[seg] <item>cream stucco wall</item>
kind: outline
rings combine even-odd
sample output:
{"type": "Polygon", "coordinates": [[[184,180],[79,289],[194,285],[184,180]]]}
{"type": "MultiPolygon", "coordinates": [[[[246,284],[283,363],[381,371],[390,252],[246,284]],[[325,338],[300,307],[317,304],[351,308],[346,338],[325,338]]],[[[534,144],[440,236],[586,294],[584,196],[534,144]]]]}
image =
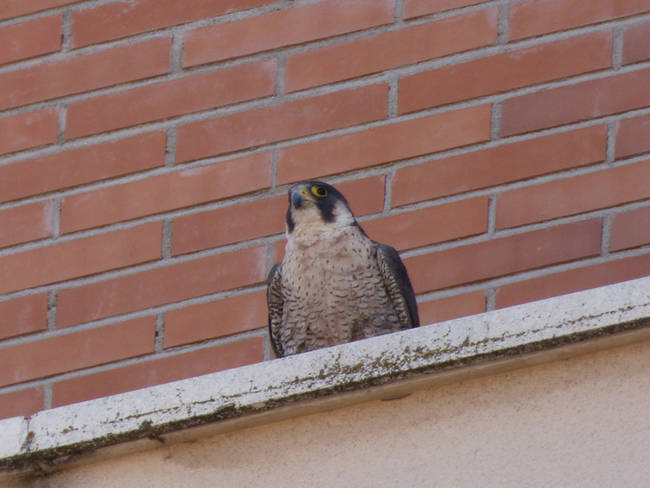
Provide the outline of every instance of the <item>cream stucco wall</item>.
{"type": "Polygon", "coordinates": [[[419,390],[402,399],[387,401],[374,400],[352,406],[215,435],[195,441],[165,445],[160,448],[72,468],[45,478],[28,482],[30,486],[47,488],[130,487],[245,487],[328,486],[375,487],[415,486],[470,487],[650,487],[650,342],[646,341],[526,368],[419,390]]]}

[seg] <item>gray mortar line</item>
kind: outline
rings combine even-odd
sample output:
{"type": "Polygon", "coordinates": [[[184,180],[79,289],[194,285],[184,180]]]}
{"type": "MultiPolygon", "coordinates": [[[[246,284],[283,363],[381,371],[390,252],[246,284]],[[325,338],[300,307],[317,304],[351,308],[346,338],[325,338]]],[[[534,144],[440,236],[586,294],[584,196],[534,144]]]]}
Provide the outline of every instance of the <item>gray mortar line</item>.
{"type": "Polygon", "coordinates": [[[393,170],[385,174],[384,203],[383,210],[378,214],[384,216],[388,215],[391,209],[392,201],[392,186],[395,174],[393,170]]]}
{"type": "Polygon", "coordinates": [[[170,73],[179,73],[183,71],[182,60],[183,60],[184,40],[184,32],[180,31],[173,31],[172,38],[172,43],[170,51],[170,73]]]}
{"type": "MultiPolygon", "coordinates": [[[[496,287],[527,280],[537,277],[622,259],[644,255],[650,253],[650,244],[637,248],[626,250],[605,256],[601,256],[581,258],[567,263],[555,264],[542,268],[517,272],[501,277],[489,279],[474,284],[453,286],[445,289],[419,294],[419,301],[426,301],[485,289],[487,287],[496,287]]],[[[265,290],[266,286],[261,284],[253,287],[225,291],[206,296],[190,299],[142,310],[131,312],[73,326],[51,332],[44,332],[16,338],[11,338],[2,342],[0,349],[69,333],[85,331],[138,318],[151,316],[156,314],[197,304],[249,293],[265,290]]]]}
{"type": "Polygon", "coordinates": [[[272,345],[271,347],[270,337],[268,332],[268,328],[266,328],[266,333],[263,337],[263,361],[267,361],[271,359],[271,353],[272,345]]]}
{"type": "Polygon", "coordinates": [[[265,267],[267,276],[270,271],[270,270],[275,263],[275,243],[269,243],[267,244],[266,253],[266,263],[265,267]]]}
{"type": "MultiPolygon", "coordinates": [[[[100,88],[100,89],[75,95],[68,95],[63,97],[59,97],[58,100],[73,97],[77,97],[100,96],[104,90],[109,90],[107,93],[112,93],[110,90],[115,90],[128,89],[131,85],[131,83],[127,83],[112,87],[100,88]]],[[[47,102],[37,102],[5,111],[5,114],[12,113],[32,108],[39,105],[51,103],[51,101],[47,102]]],[[[510,48],[517,48],[521,43],[531,42],[535,45],[544,44],[539,42],[539,38],[535,38],[533,41],[529,40],[525,40],[518,43],[514,43],[507,46],[510,48]]],[[[175,79],[173,73],[155,77],[154,82],[175,79]]],[[[283,51],[281,48],[270,55],[264,54],[250,57],[250,59],[257,57],[267,58],[270,56],[274,56],[283,51]]],[[[342,37],[349,35],[358,35],[367,36],[369,31],[365,30],[360,33],[354,33],[343,35],[342,37]]],[[[160,33],[162,31],[156,31],[153,33],[147,33],[151,38],[156,37],[162,37],[160,33]]],[[[248,58],[244,57],[234,61],[237,64],[241,64],[247,62],[248,58]]],[[[172,33],[178,31],[179,27],[175,25],[174,27],[170,27],[166,33],[172,33]]],[[[470,7],[470,9],[484,9],[486,4],[480,4],[477,6],[470,7]]],[[[129,38],[126,40],[121,40],[116,42],[127,42],[131,44],[135,42],[134,38],[129,38]]],[[[559,35],[564,33],[558,33],[547,36],[553,40],[559,35]]],[[[423,66],[428,70],[426,61],[425,63],[420,63],[410,66],[423,66]]],[[[330,37],[322,41],[316,41],[316,43],[321,42],[332,42],[330,37]]],[[[608,24],[600,24],[596,26],[599,30],[603,30],[602,26],[608,24]]],[[[626,21],[611,21],[617,25],[625,22],[626,21]]],[[[94,46],[92,46],[87,49],[101,49],[94,46]]],[[[223,65],[225,66],[233,61],[226,61],[223,65]]],[[[309,47],[307,48],[311,49],[311,43],[306,43],[309,47]]],[[[484,54],[478,54],[479,57],[484,57],[484,54]]],[[[35,63],[42,64],[42,60],[35,63]]],[[[469,52],[472,53],[478,52],[475,50],[469,52]]],[[[451,56],[447,56],[439,59],[444,59],[451,56]]],[[[386,28],[385,26],[383,27],[379,27],[378,29],[386,28]]],[[[338,40],[340,36],[333,38],[338,40]]],[[[0,74],[3,70],[0,66],[0,74]]],[[[290,48],[286,48],[284,50],[290,50],[290,48]]],[[[72,98],[72,102],[77,99],[72,98]]],[[[74,52],[82,51],[81,49],[74,52]]],[[[144,80],[146,81],[153,82],[150,80],[144,80]]],[[[29,63],[33,61],[25,61],[29,63]]],[[[445,63],[449,65],[453,63],[445,63]]],[[[587,29],[592,26],[584,28],[587,29]]],[[[310,91],[314,89],[307,89],[310,91]]]]}
{"type": "MultiPolygon", "coordinates": [[[[372,79],[373,83],[363,83],[362,79],[340,85],[327,86],[327,92],[301,92],[280,97],[267,97],[176,116],[168,119],[148,122],[125,128],[79,138],[66,145],[22,151],[0,158],[0,166],[39,155],[51,154],[93,143],[106,142],[158,130],[165,130],[171,126],[183,125],[250,110],[279,105],[284,103],[377,84],[386,83],[394,73],[386,72],[372,79]]],[[[583,82],[606,78],[620,74],[641,71],[650,67],[650,61],[624,67],[617,73],[610,70],[593,72],[569,78],[516,89],[506,92],[455,102],[401,115],[393,119],[385,119],[341,128],[337,128],[313,134],[265,144],[254,147],[255,151],[276,147],[282,148],[344,134],[352,133],[368,129],[462,109],[499,102],[520,96],[566,86],[572,86],[583,82]]],[[[621,114],[612,114],[582,122],[587,126],[594,121],[617,117],[621,118],[621,114]]],[[[242,152],[250,151],[250,147],[219,156],[231,157],[242,152]]],[[[626,112],[630,114],[647,110],[646,107],[626,112]]],[[[209,156],[198,160],[213,159],[209,156]]],[[[576,123],[567,125],[580,125],[576,123]]],[[[534,133],[545,132],[541,130],[534,133]]]]}
{"type": "Polygon", "coordinates": [[[491,194],[488,201],[487,224],[487,234],[494,237],[496,230],[496,216],[497,198],[497,194],[491,194]]]}
{"type": "Polygon", "coordinates": [[[163,219],[162,236],[162,244],[161,255],[163,260],[170,260],[173,256],[172,252],[173,236],[173,219],[163,219]]]}
{"type": "Polygon", "coordinates": [[[503,3],[498,6],[498,44],[508,44],[509,40],[509,11],[510,5],[507,3],[503,3]]]}
{"type": "MultiPolygon", "coordinates": [[[[321,133],[316,136],[311,136],[314,137],[321,138],[325,137],[330,133],[321,133]]],[[[293,140],[292,139],[291,144],[295,143],[295,140],[293,140]]],[[[593,122],[593,121],[589,121],[589,123],[594,123],[593,122]]],[[[230,157],[233,155],[229,155],[226,157],[230,157]]],[[[84,191],[86,188],[88,187],[84,187],[84,191]]],[[[344,130],[346,129],[341,129],[344,130]]],[[[366,125],[368,125],[367,123],[366,125]]],[[[592,125],[594,124],[590,124],[592,125]]],[[[537,134],[536,132],[535,134],[537,134]]]]}
{"type": "Polygon", "coordinates": [[[175,165],[176,154],[177,136],[177,126],[173,126],[166,129],[165,142],[165,157],[164,162],[165,166],[170,167],[174,167],[175,165]]]}
{"type": "Polygon", "coordinates": [[[53,386],[51,382],[47,382],[42,385],[43,387],[43,408],[46,410],[52,408],[53,386]]]}
{"type": "MultiPolygon", "coordinates": [[[[75,49],[75,53],[82,54],[115,47],[132,44],[158,37],[166,37],[176,31],[181,31],[185,32],[208,26],[223,24],[276,12],[280,10],[291,10],[296,2],[279,1],[275,3],[245,10],[158,28],[120,38],[105,41],[75,49]]],[[[343,42],[378,33],[399,29],[403,27],[436,21],[491,8],[499,4],[498,0],[445,11],[426,16],[417,17],[406,22],[384,24],[354,31],[331,35],[325,37],[280,47],[273,50],[276,52],[290,48],[301,50],[303,46],[318,47],[330,45],[329,43],[343,42]]],[[[83,10],[72,6],[65,6],[55,10],[61,12],[83,10]]],[[[303,2],[297,7],[319,2],[303,2]]],[[[23,64],[29,60],[25,60],[13,64],[23,64]]],[[[216,64],[231,59],[215,61],[216,64]]],[[[56,53],[48,55],[51,59],[56,53]]],[[[4,22],[8,21],[0,21],[0,28],[4,22]]],[[[40,15],[44,18],[48,15],[40,15]]],[[[53,11],[49,15],[53,15],[53,11]]]]}
{"type": "Polygon", "coordinates": [[[616,160],[616,141],[617,135],[619,128],[619,119],[608,122],[607,127],[606,155],[606,163],[614,164],[616,160]]]}
{"type": "MultiPolygon", "coordinates": [[[[78,138],[61,146],[49,146],[45,148],[37,148],[16,152],[0,158],[0,166],[19,160],[56,153],[93,143],[108,142],[131,136],[158,130],[165,130],[171,126],[182,125],[240,112],[278,105],[289,102],[367,86],[374,84],[386,83],[396,73],[388,71],[379,75],[373,75],[371,80],[364,78],[302,92],[294,93],[281,97],[265,97],[180,115],[167,119],[146,122],[133,126],[78,138]]],[[[277,146],[282,147],[336,135],[417,118],[504,100],[563,86],[570,86],[586,81],[605,78],[618,74],[610,70],[583,74],[571,78],[553,81],[500,93],[429,108],[399,116],[395,119],[386,119],[344,128],[334,129],[316,134],[268,144],[260,147],[277,146]]],[[[620,74],[637,71],[650,67],[650,61],[621,68],[620,74]]],[[[26,107],[21,107],[20,112],[32,112],[26,107]]]]}
{"type": "Polygon", "coordinates": [[[490,288],[498,288],[504,286],[527,281],[569,271],[572,271],[606,263],[611,263],[625,259],[637,257],[650,254],[650,245],[623,252],[619,252],[615,254],[611,254],[607,257],[599,256],[580,259],[564,263],[551,265],[546,267],[523,271],[496,278],[488,279],[476,283],[453,286],[448,288],[422,293],[418,295],[418,303],[422,303],[478,291],[484,291],[490,288]]]}
{"type": "Polygon", "coordinates": [[[493,288],[488,288],[485,290],[486,310],[487,311],[492,311],[496,309],[495,305],[496,303],[496,288],[492,287],[493,288]]]}
{"type": "Polygon", "coordinates": [[[277,188],[277,171],[279,160],[279,152],[277,148],[273,148],[271,151],[271,175],[270,190],[272,191],[277,188]]]}
{"type": "Polygon", "coordinates": [[[601,247],[601,255],[605,257],[609,255],[610,253],[611,231],[612,215],[611,213],[607,213],[603,215],[602,222],[601,247]]]}
{"type": "MultiPolygon", "coordinates": [[[[408,158],[389,163],[400,165],[412,163],[417,164],[424,158],[438,159],[452,155],[471,151],[475,149],[482,149],[504,144],[582,128],[634,117],[650,113],[650,108],[646,107],[612,115],[607,115],[596,118],[540,130],[532,132],[505,137],[497,141],[488,141],[451,149],[427,155],[408,158]]],[[[190,169],[209,165],[217,162],[235,159],[278,148],[283,148],[346,134],[351,134],[369,129],[394,124],[433,114],[428,111],[423,115],[419,112],[415,114],[408,114],[397,119],[376,121],[359,125],[336,129],[308,136],[282,141],[270,143],[252,148],[245,148],[240,151],[205,158],[182,164],[182,168],[190,169]]],[[[174,171],[176,168],[159,167],[151,169],[96,182],[90,182],[85,185],[69,189],[61,189],[0,204],[0,209],[15,206],[15,202],[28,203],[50,198],[54,195],[64,194],[69,195],[86,192],[100,187],[116,185],[174,171]]],[[[39,156],[21,154],[19,158],[15,157],[0,158],[0,167],[16,162],[54,154],[58,154],[65,151],[54,152],[48,151],[39,151],[39,156]]],[[[109,142],[104,138],[98,138],[92,137],[79,142],[73,147],[66,147],[67,150],[89,145],[92,141],[96,143],[109,142]]],[[[460,108],[456,105],[450,109],[447,105],[445,111],[450,111],[485,104],[475,100],[469,104],[464,104],[460,108]]],[[[155,129],[149,126],[145,132],[149,132],[155,129]]],[[[116,140],[122,137],[111,137],[110,140],[116,140]]],[[[442,113],[439,109],[434,113],[442,113]]]]}
{"type": "Polygon", "coordinates": [[[490,132],[490,140],[496,140],[500,139],[501,130],[502,108],[502,103],[499,101],[492,103],[491,111],[490,132]]]}
{"type": "Polygon", "coordinates": [[[69,0],[70,3],[51,8],[46,8],[5,19],[0,20],[0,28],[8,25],[17,24],[29,21],[52,16],[63,13],[67,10],[73,11],[82,10],[86,8],[90,8],[103,5],[110,3],[114,3],[115,0],[89,0],[85,2],[81,0],[76,2],[73,0],[69,0]]]}
{"type": "MultiPolygon", "coordinates": [[[[485,291],[490,288],[494,288],[566,271],[589,267],[595,265],[645,255],[650,251],[650,245],[619,253],[606,257],[588,258],[538,269],[519,272],[469,285],[462,285],[420,294],[417,299],[420,303],[478,291],[485,291]]],[[[91,367],[80,371],[68,372],[51,378],[34,380],[3,388],[0,388],[0,394],[11,392],[41,385],[49,381],[66,379],[111,369],[115,369],[137,363],[152,360],[169,355],[174,355],[223,344],[231,343],[251,337],[264,337],[267,328],[263,326],[257,329],[232,336],[218,338],[207,341],[181,346],[166,350],[162,354],[140,358],[133,358],[109,365],[91,367]]],[[[71,328],[75,331],[88,330],[85,326],[71,328]]],[[[153,315],[150,310],[148,316],[153,315]]],[[[41,336],[40,339],[46,338],[41,336]]]]}
{"type": "Polygon", "coordinates": [[[46,331],[56,331],[56,318],[57,298],[57,294],[56,290],[52,290],[48,292],[47,327],[46,331]]]}
{"type": "Polygon", "coordinates": [[[159,353],[163,351],[164,336],[165,330],[165,313],[157,313],[156,316],[155,332],[154,347],[154,352],[159,353]]]}
{"type": "MultiPolygon", "coordinates": [[[[289,56],[316,51],[321,48],[335,46],[385,33],[399,31],[409,27],[430,23],[434,21],[446,19],[477,11],[487,10],[500,4],[500,2],[484,3],[444,12],[426,17],[419,17],[400,23],[387,24],[383,25],[309,41],[294,45],[283,46],[273,50],[273,55],[282,54],[289,56]]],[[[537,37],[517,40],[506,44],[496,44],[481,46],[458,53],[453,53],[432,59],[414,63],[412,65],[443,59],[451,58],[447,64],[455,64],[456,58],[464,59],[470,61],[477,58],[472,56],[473,52],[479,50],[485,51],[489,50],[495,54],[510,52],[529,47],[536,47],[562,40],[578,37],[588,34],[610,30],[615,27],[624,26],[641,22],[650,18],[650,12],[632,18],[620,19],[579,27],[569,30],[545,34],[537,37]]],[[[219,60],[194,67],[189,67],[185,69],[192,71],[209,65],[213,66],[231,63],[244,58],[258,58],[261,53],[252,54],[226,60],[219,60]]],[[[486,57],[482,55],[478,57],[486,57]]]]}
{"type": "MultiPolygon", "coordinates": [[[[59,108],[57,144],[59,146],[63,145],[66,141],[65,135],[66,131],[67,119],[67,104],[62,104],[59,108]]],[[[0,158],[0,162],[3,160],[0,158]]]]}
{"type": "Polygon", "coordinates": [[[393,77],[388,80],[389,87],[388,96],[387,111],[387,115],[386,119],[389,120],[394,119],[399,116],[398,111],[398,103],[399,105],[398,96],[398,77],[393,77]]]}
{"type": "MultiPolygon", "coordinates": [[[[162,31],[167,31],[175,27],[184,26],[189,26],[193,28],[228,22],[254,16],[279,10],[282,6],[288,3],[284,0],[278,0],[278,1],[257,7],[254,7],[229,13],[225,13],[211,17],[198,19],[193,21],[183,22],[169,26],[164,26],[144,32],[135,33],[126,37],[128,38],[140,36],[151,32],[162,31]]],[[[71,0],[71,3],[57,7],[44,9],[39,11],[13,17],[9,19],[0,20],[0,27],[7,25],[15,24],[63,13],[67,10],[73,12],[81,11],[103,6],[109,4],[114,4],[116,0],[98,0],[80,1],[74,2],[71,0]]],[[[92,46],[99,45],[113,42],[120,39],[102,41],[92,46]]]]}
{"type": "Polygon", "coordinates": [[[62,36],[61,49],[62,52],[66,52],[71,50],[72,32],[72,11],[69,9],[65,9],[62,13],[62,17],[61,32],[62,36]]]}
{"type": "Polygon", "coordinates": [[[279,54],[276,58],[276,66],[274,94],[279,100],[283,100],[286,94],[285,84],[286,70],[286,63],[287,59],[286,55],[279,54]]]}
{"type": "MultiPolygon", "coordinates": [[[[66,234],[57,238],[59,242],[66,242],[72,240],[104,234],[117,230],[129,229],[140,225],[159,221],[165,218],[172,219],[188,215],[215,210],[222,208],[281,195],[288,184],[274,190],[262,189],[248,194],[210,202],[201,202],[181,208],[173,209],[153,215],[139,217],[123,222],[111,223],[66,234]]],[[[612,167],[609,162],[601,162],[537,176],[522,180],[488,187],[458,194],[444,196],[391,209],[388,213],[392,215],[396,215],[413,210],[446,204],[461,200],[498,193],[505,191],[596,172],[612,167]]],[[[340,178],[323,178],[334,183],[355,180],[361,178],[389,173],[397,169],[396,165],[389,163],[379,168],[373,168],[347,173],[340,178]]],[[[20,244],[0,250],[0,256],[14,254],[25,251],[45,247],[53,243],[55,239],[43,239],[36,241],[20,244]]],[[[647,153],[623,160],[615,162],[613,167],[621,166],[643,162],[648,158],[647,153]]],[[[27,203],[24,201],[12,204],[6,204],[0,208],[10,208],[27,203]]],[[[438,158],[424,158],[423,162],[434,161],[438,158]]],[[[58,217],[60,209],[55,206],[54,215],[58,217]]],[[[52,196],[46,198],[39,198],[35,201],[51,200],[52,196]]],[[[59,201],[63,198],[61,194],[53,195],[59,201]]],[[[362,216],[359,221],[368,220],[369,216],[362,216]]],[[[54,231],[58,228],[57,219],[55,219],[54,231]]]]}
{"type": "MultiPolygon", "coordinates": [[[[158,261],[151,265],[137,265],[131,268],[111,271],[91,277],[75,279],[62,283],[24,290],[5,295],[2,301],[53,289],[60,290],[121,277],[150,269],[165,266],[158,261]]],[[[591,212],[511,229],[506,229],[498,232],[495,238],[506,237],[517,234],[600,217],[608,213],[618,213],[650,205],[650,199],[643,202],[637,202],[617,207],[613,212],[611,208],[605,210],[591,212]]],[[[171,309],[214,299],[223,298],[264,288],[264,285],[260,284],[224,291],[211,294],[205,298],[182,300],[181,303],[167,304],[155,307],[142,311],[129,312],[118,316],[105,318],[89,323],[91,327],[122,320],[151,315],[152,311],[171,309]]],[[[448,249],[490,241],[494,238],[485,233],[479,235],[444,242],[401,252],[402,256],[407,257],[447,250],[448,249]]],[[[201,259],[197,255],[215,254],[214,249],[185,256],[187,260],[201,259]]],[[[277,235],[267,242],[271,245],[281,239],[283,235],[277,235]]],[[[250,244],[249,240],[243,244],[250,244]]]]}
{"type": "MultiPolygon", "coordinates": [[[[583,175],[618,167],[644,162],[649,154],[642,154],[635,157],[616,162],[613,166],[606,162],[594,163],[515,181],[455,194],[442,196],[428,200],[408,204],[382,211],[380,215],[397,215],[415,210],[432,207],[483,196],[489,196],[507,191],[583,175]]],[[[271,192],[263,189],[250,194],[211,202],[203,202],[146,216],[136,217],[127,221],[110,223],[69,233],[59,237],[55,242],[65,242],[127,229],[150,223],[202,213],[282,195],[288,184],[271,192]]],[[[46,247],[54,243],[55,239],[40,239],[40,240],[19,244],[0,250],[0,256],[17,254],[22,252],[46,247]]],[[[341,178],[322,178],[335,184],[378,175],[386,175],[396,168],[389,165],[372,171],[363,171],[345,175],[341,178]]],[[[359,222],[372,219],[375,214],[359,216],[359,222]]]]}
{"type": "MultiPolygon", "coordinates": [[[[420,71],[438,67],[429,63],[437,61],[441,62],[440,66],[445,66],[484,57],[488,55],[510,51],[529,46],[537,46],[560,39],[579,36],[585,33],[602,31],[612,27],[607,22],[574,30],[551,34],[538,38],[521,40],[507,45],[496,45],[474,49],[461,53],[455,53],[405,66],[420,71]]],[[[202,65],[194,69],[186,69],[182,74],[189,75],[207,70],[211,71],[217,68],[223,68],[271,58],[281,54],[287,56],[297,52],[310,51],[319,47],[325,47],[335,42],[347,42],[348,36],[352,36],[352,40],[387,31],[400,29],[393,24],[387,25],[315,41],[304,43],[297,46],[291,46],[280,48],[271,52],[255,53],[251,55],[222,61],[208,65],[202,65]]],[[[127,89],[133,86],[137,81],[122,83],[117,87],[106,87],[79,94],[67,95],[59,98],[77,97],[71,101],[81,100],[90,96],[98,96],[111,89],[127,89]]],[[[146,40],[154,38],[165,37],[179,30],[178,26],[168,28],[165,32],[160,31],[144,34],[149,37],[141,39],[130,38],[117,41],[110,47],[117,47],[122,43],[133,44],[140,40],[146,40]]],[[[175,79],[180,74],[174,73],[167,73],[144,81],[153,82],[175,79]]],[[[37,106],[46,102],[36,102],[18,108],[22,109],[37,106]]],[[[486,4],[480,4],[469,8],[471,10],[484,10],[486,4]]],[[[612,21],[611,24],[622,25],[631,21],[627,20],[612,21]]],[[[29,63],[42,64],[42,61],[27,60],[23,63],[29,63]]],[[[105,50],[94,45],[86,49],[105,50]]],[[[305,89],[310,92],[318,87],[305,89]]],[[[49,56],[62,56],[62,53],[49,56]]],[[[12,70],[16,69],[16,65],[12,65],[12,70]]],[[[4,71],[0,66],[0,74],[4,71]]],[[[9,109],[10,112],[19,109],[9,109]]],[[[74,52],[79,54],[80,49],[74,52]]],[[[397,67],[390,70],[395,70],[401,67],[397,67]]],[[[332,82],[338,84],[343,82],[332,82]]]]}
{"type": "Polygon", "coordinates": [[[61,218],[62,198],[54,198],[52,201],[52,214],[51,218],[52,234],[52,238],[49,242],[53,242],[58,240],[61,234],[60,232],[61,218]]]}
{"type": "MultiPolygon", "coordinates": [[[[402,205],[398,207],[394,207],[387,213],[390,215],[397,215],[419,209],[428,208],[478,197],[489,196],[507,191],[583,175],[584,175],[613,168],[607,163],[603,161],[598,163],[594,163],[541,175],[532,176],[526,179],[505,183],[454,194],[441,196],[428,200],[402,205]]],[[[617,167],[646,161],[650,153],[635,158],[624,160],[619,162],[613,167],[617,167]]],[[[360,221],[369,220],[381,213],[359,216],[360,221]]],[[[356,176],[352,175],[348,175],[350,180],[357,179],[363,176],[358,174],[356,176]]]]}
{"type": "MultiPolygon", "coordinates": [[[[433,243],[416,248],[403,251],[400,254],[407,258],[430,254],[475,244],[489,242],[531,232],[548,229],[570,224],[601,218],[616,208],[618,213],[638,208],[636,204],[625,205],[590,211],[574,215],[559,217],[549,220],[531,223],[516,227],[496,230],[494,234],[483,233],[472,236],[437,243],[433,243]]],[[[642,206],[646,207],[650,200],[646,200],[642,206]]]]}
{"type": "Polygon", "coordinates": [[[147,363],[158,360],[177,356],[214,347],[226,345],[249,339],[260,337],[263,338],[267,333],[266,327],[259,327],[261,328],[229,336],[210,339],[196,343],[178,346],[147,355],[118,361],[103,365],[94,366],[70,372],[54,375],[47,378],[41,378],[27,381],[6,387],[0,388],[0,395],[13,392],[47,385],[66,380],[119,369],[138,364],[147,363]]]}
{"type": "Polygon", "coordinates": [[[394,13],[394,23],[400,25],[404,24],[403,7],[403,0],[395,0],[394,13]]]}
{"type": "MultiPolygon", "coordinates": [[[[117,269],[114,268],[97,273],[90,276],[74,277],[64,281],[34,286],[26,289],[4,293],[0,301],[3,301],[27,295],[35,294],[55,289],[59,291],[132,275],[193,261],[252,248],[261,247],[282,239],[284,235],[278,234],[273,236],[254,239],[218,247],[205,249],[189,254],[180,255],[167,260],[158,259],[117,269]]],[[[255,286],[254,282],[246,286],[255,286]]]]}
{"type": "Polygon", "coordinates": [[[618,26],[613,29],[612,52],[612,66],[614,70],[620,70],[622,64],[624,44],[623,41],[623,27],[618,26]]]}
{"type": "Polygon", "coordinates": [[[123,313],[59,328],[42,330],[28,335],[10,337],[0,342],[0,350],[5,347],[10,347],[77,332],[83,332],[147,317],[151,317],[171,311],[190,307],[211,302],[261,291],[266,289],[266,284],[257,284],[257,285],[232,289],[191,298],[143,309],[123,313]]]}

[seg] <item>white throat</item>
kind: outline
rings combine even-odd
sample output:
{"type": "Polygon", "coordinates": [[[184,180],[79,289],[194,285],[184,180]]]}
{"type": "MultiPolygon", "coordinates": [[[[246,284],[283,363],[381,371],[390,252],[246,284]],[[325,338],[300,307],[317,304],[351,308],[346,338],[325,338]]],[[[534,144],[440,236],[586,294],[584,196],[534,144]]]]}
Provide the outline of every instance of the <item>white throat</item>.
{"type": "Polygon", "coordinates": [[[287,248],[297,246],[299,247],[310,246],[320,241],[324,242],[338,240],[345,230],[355,223],[355,218],[347,207],[341,203],[337,204],[333,211],[334,219],[332,222],[325,222],[322,217],[321,212],[315,204],[310,203],[299,209],[292,209],[292,216],[294,226],[293,230],[290,234],[287,229],[286,235],[288,243],[287,248]]]}

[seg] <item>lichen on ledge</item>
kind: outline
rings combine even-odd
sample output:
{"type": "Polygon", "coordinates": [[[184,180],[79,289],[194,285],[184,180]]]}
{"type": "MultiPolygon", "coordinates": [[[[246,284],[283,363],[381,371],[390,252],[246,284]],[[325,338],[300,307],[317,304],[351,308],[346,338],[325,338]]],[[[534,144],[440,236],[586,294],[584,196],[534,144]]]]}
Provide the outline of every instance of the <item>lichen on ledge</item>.
{"type": "Polygon", "coordinates": [[[459,319],[420,328],[166,384],[40,412],[29,418],[17,417],[0,421],[0,477],[45,472],[70,462],[155,446],[160,442],[188,439],[205,429],[239,428],[288,416],[326,409],[375,398],[389,398],[406,394],[426,384],[549,360],[614,343],[623,343],[650,338],[650,277],[459,319]]]}

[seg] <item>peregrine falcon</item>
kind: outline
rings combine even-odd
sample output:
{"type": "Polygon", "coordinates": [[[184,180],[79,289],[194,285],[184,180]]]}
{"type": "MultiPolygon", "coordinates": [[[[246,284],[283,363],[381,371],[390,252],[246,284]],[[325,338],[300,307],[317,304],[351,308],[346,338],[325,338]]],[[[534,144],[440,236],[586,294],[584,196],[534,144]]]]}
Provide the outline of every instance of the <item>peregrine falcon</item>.
{"type": "Polygon", "coordinates": [[[289,205],[286,216],[287,245],[284,259],[273,267],[269,274],[267,288],[270,339],[277,356],[281,357],[419,326],[419,320],[415,296],[406,270],[395,248],[371,240],[357,222],[344,196],[331,185],[317,181],[306,181],[292,186],[289,191],[289,205]]]}

